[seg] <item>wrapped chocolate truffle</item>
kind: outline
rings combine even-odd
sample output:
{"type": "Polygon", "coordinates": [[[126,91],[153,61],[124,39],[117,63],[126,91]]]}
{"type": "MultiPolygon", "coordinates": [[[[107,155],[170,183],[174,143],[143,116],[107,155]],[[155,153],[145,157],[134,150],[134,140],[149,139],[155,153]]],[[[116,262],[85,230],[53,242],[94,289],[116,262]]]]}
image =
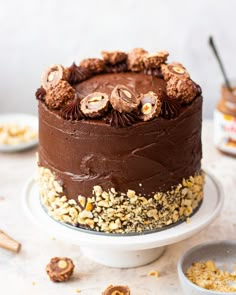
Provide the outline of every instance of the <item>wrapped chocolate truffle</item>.
{"type": "Polygon", "coordinates": [[[104,93],[99,92],[95,92],[90,94],[81,100],[81,110],[83,114],[87,117],[94,118],[102,116],[107,110],[108,109],[109,101],[108,96],[104,93]]]}
{"type": "Polygon", "coordinates": [[[110,63],[110,64],[114,65],[118,63],[120,63],[126,60],[127,58],[127,53],[126,53],[122,51],[102,51],[101,53],[103,58],[106,63],[110,63]]]}
{"type": "Polygon", "coordinates": [[[183,65],[179,63],[172,63],[170,64],[163,64],[161,65],[161,69],[164,79],[167,81],[173,77],[175,78],[182,79],[186,78],[190,78],[190,76],[189,74],[183,65]]]}
{"type": "Polygon", "coordinates": [[[190,79],[186,78],[187,79],[180,79],[173,77],[171,79],[167,81],[166,88],[166,92],[168,96],[173,98],[180,99],[178,100],[182,103],[189,103],[197,96],[198,92],[198,88],[194,82],[190,79]]]}
{"type": "Polygon", "coordinates": [[[63,282],[69,280],[73,273],[74,269],[74,265],[72,260],[66,257],[61,258],[59,257],[55,257],[51,259],[49,264],[46,267],[46,271],[50,279],[54,282],[63,282]]]}
{"type": "Polygon", "coordinates": [[[128,295],[132,294],[130,292],[130,288],[127,286],[123,286],[119,285],[115,286],[111,285],[109,286],[104,290],[106,291],[103,291],[102,295],[128,295]]]}
{"type": "Polygon", "coordinates": [[[103,71],[105,67],[105,63],[104,60],[96,58],[89,58],[81,61],[80,64],[81,68],[85,68],[95,74],[99,73],[103,71]]]}
{"type": "Polygon", "coordinates": [[[120,113],[125,112],[130,112],[137,108],[139,104],[140,100],[134,93],[132,90],[127,87],[123,85],[117,85],[113,90],[110,97],[110,101],[112,105],[113,109],[114,109],[120,112],[120,113]]]}
{"type": "Polygon", "coordinates": [[[44,73],[41,80],[42,87],[47,90],[52,87],[56,86],[62,80],[68,80],[69,71],[60,65],[54,65],[50,67],[44,72],[44,73]]]}
{"type": "Polygon", "coordinates": [[[161,51],[156,53],[150,54],[146,54],[143,59],[143,62],[146,69],[155,69],[160,67],[161,65],[161,64],[165,63],[168,57],[169,53],[166,51],[161,51]]]}
{"type": "Polygon", "coordinates": [[[148,121],[156,117],[160,114],[161,110],[161,101],[158,97],[158,95],[151,91],[147,93],[142,95],[141,98],[141,119],[144,121],[148,121]]]}
{"type": "Polygon", "coordinates": [[[73,100],[76,94],[75,89],[67,82],[63,80],[60,80],[57,84],[57,85],[48,89],[44,98],[45,100],[45,102],[50,109],[57,109],[63,106],[69,102],[73,100]]]}
{"type": "Polygon", "coordinates": [[[141,71],[144,69],[144,65],[143,60],[144,56],[148,53],[147,51],[141,48],[134,48],[128,55],[128,68],[132,71],[136,72],[141,71]]]}

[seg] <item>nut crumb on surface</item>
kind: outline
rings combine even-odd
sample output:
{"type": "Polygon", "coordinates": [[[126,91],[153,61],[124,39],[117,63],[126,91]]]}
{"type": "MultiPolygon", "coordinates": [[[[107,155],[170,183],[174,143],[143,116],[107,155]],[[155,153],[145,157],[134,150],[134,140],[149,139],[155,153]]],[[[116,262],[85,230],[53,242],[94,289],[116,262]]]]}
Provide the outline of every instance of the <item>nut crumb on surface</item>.
{"type": "Polygon", "coordinates": [[[186,223],[189,224],[191,221],[189,217],[186,219],[186,223]]]}
{"type": "Polygon", "coordinates": [[[231,272],[231,273],[225,269],[218,268],[213,260],[209,260],[204,262],[195,262],[190,266],[186,272],[186,276],[191,282],[200,287],[208,290],[222,292],[236,292],[236,280],[235,271],[231,272]]]}
{"type": "Polygon", "coordinates": [[[160,277],[160,272],[158,271],[149,271],[147,275],[150,276],[159,278],[157,277],[160,277]]]}
{"type": "Polygon", "coordinates": [[[113,285],[111,285],[107,287],[102,293],[102,295],[128,295],[132,294],[130,292],[130,288],[128,286],[116,285],[117,286],[113,285]]]}
{"type": "Polygon", "coordinates": [[[81,291],[78,287],[78,289],[76,289],[76,293],[81,293],[81,291]]]}

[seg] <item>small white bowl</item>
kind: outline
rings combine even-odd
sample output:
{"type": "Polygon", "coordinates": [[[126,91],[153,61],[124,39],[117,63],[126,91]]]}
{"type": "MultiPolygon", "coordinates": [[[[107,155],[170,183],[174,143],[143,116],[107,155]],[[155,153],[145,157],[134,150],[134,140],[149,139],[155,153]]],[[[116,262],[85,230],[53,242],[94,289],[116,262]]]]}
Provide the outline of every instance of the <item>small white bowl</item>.
{"type": "Polygon", "coordinates": [[[236,261],[236,241],[230,240],[224,240],[222,241],[213,241],[204,243],[196,246],[190,249],[179,259],[177,268],[178,272],[179,279],[183,290],[185,295],[211,295],[216,294],[221,295],[236,294],[235,292],[220,292],[208,290],[200,287],[191,282],[186,276],[185,274],[187,270],[192,264],[194,262],[213,260],[220,269],[225,269],[226,266],[228,271],[233,271],[233,265],[236,261]]]}

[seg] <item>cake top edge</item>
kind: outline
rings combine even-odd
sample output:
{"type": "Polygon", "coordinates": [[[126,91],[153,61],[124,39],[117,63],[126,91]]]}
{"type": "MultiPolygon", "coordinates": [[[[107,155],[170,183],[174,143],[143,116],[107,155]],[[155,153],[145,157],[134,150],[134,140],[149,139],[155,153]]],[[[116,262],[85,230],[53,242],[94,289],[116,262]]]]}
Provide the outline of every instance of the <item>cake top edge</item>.
{"type": "Polygon", "coordinates": [[[179,115],[181,108],[191,104],[194,99],[201,95],[201,87],[191,79],[190,75],[186,69],[181,63],[175,62],[168,63],[167,61],[169,54],[167,51],[159,51],[154,53],[150,53],[142,48],[136,48],[128,53],[121,51],[101,51],[102,58],[88,58],[81,61],[79,65],[73,64],[69,67],[65,67],[61,65],[52,65],[43,73],[41,81],[41,86],[36,92],[36,98],[45,104],[48,109],[55,111],[65,120],[87,120],[92,119],[103,120],[112,127],[121,128],[127,127],[132,125],[139,121],[149,121],[159,117],[169,120],[175,118],[179,115]]]}

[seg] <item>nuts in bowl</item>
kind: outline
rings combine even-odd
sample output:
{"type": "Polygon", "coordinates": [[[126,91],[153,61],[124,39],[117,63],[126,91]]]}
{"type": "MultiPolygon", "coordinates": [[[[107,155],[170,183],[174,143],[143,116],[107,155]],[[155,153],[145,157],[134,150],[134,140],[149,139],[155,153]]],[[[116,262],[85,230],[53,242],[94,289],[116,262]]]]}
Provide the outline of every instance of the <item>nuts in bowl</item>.
{"type": "Polygon", "coordinates": [[[0,144],[8,144],[12,145],[13,144],[17,144],[29,141],[37,138],[38,134],[33,129],[26,125],[27,126],[21,126],[17,124],[13,123],[8,123],[10,124],[0,124],[0,144]]]}
{"type": "Polygon", "coordinates": [[[38,141],[38,122],[37,117],[32,115],[20,114],[2,114],[0,117],[0,151],[5,152],[17,151],[20,150],[27,149],[36,145],[38,141]]]}
{"type": "Polygon", "coordinates": [[[235,266],[236,258],[236,242],[233,240],[227,240],[223,241],[219,241],[207,242],[194,247],[186,252],[180,259],[178,263],[178,271],[179,279],[185,294],[201,295],[216,294],[222,295],[231,294],[236,294],[236,264],[235,266]]]}

